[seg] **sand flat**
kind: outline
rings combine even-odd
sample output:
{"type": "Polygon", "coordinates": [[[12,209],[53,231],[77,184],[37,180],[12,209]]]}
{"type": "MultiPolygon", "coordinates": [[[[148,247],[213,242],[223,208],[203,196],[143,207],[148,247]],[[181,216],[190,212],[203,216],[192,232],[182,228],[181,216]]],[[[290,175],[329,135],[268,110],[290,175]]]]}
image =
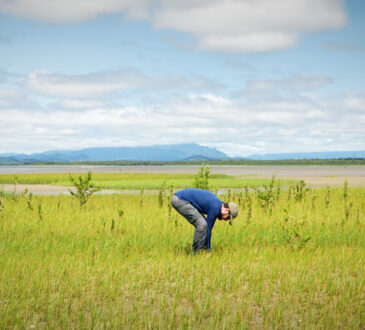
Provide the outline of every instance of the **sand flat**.
{"type": "MultiPolygon", "coordinates": [[[[210,166],[211,174],[225,174],[245,178],[271,178],[274,174],[277,178],[299,180],[304,180],[309,187],[315,188],[328,186],[333,187],[342,187],[347,179],[349,187],[365,187],[365,166],[268,166],[210,166]]],[[[89,171],[96,173],[161,173],[194,174],[199,171],[199,166],[4,166],[0,166],[0,174],[51,173],[86,173],[89,171]]],[[[53,185],[29,184],[6,184],[0,186],[5,192],[10,193],[14,192],[21,193],[27,190],[32,193],[45,195],[50,194],[69,194],[69,189],[74,189],[73,187],[69,187],[53,185]]],[[[111,193],[114,191],[104,190],[102,193],[111,193]]]]}
{"type": "MultiPolygon", "coordinates": [[[[329,186],[332,187],[342,187],[347,179],[349,187],[365,187],[365,166],[264,166],[210,166],[211,173],[232,175],[244,178],[271,178],[274,174],[277,178],[299,180],[304,180],[308,186],[313,188],[329,186]]],[[[58,173],[86,173],[91,170],[94,173],[162,173],[193,174],[198,173],[200,166],[194,166],[0,166],[0,174],[7,174],[58,173]]],[[[6,184],[0,186],[5,192],[10,193],[14,192],[21,193],[27,189],[30,192],[38,194],[69,194],[69,189],[74,189],[71,187],[35,184],[34,185],[26,184],[6,184]]],[[[104,190],[103,193],[112,193],[112,191],[104,190]]]]}

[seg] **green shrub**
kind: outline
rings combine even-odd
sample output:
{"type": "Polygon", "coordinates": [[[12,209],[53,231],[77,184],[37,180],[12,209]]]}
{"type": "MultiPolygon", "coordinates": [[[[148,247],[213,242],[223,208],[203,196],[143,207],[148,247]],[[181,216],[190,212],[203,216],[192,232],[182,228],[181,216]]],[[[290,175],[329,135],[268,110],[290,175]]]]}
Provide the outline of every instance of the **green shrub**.
{"type": "Polygon", "coordinates": [[[79,176],[77,180],[70,175],[69,174],[69,178],[71,182],[76,189],[76,192],[69,190],[71,194],[72,195],[76,197],[79,201],[81,207],[86,204],[86,203],[91,195],[96,192],[101,190],[101,189],[97,187],[91,182],[92,178],[92,173],[89,171],[86,177],[82,179],[82,176],[79,176]]]}

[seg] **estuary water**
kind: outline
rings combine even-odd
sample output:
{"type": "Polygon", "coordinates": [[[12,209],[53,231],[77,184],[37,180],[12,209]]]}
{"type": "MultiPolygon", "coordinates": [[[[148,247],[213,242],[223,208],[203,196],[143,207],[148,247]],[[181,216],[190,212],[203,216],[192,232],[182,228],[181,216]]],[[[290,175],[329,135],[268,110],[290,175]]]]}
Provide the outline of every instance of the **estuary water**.
{"type": "MultiPolygon", "coordinates": [[[[221,174],[241,176],[260,176],[267,177],[275,174],[278,177],[331,177],[335,176],[354,177],[365,177],[365,166],[282,166],[275,166],[263,165],[261,166],[209,166],[210,170],[212,174],[221,174]]],[[[42,166],[22,165],[20,166],[0,166],[0,174],[53,173],[86,173],[90,171],[94,173],[159,173],[194,174],[199,171],[200,166],[196,165],[158,166],[117,166],[79,165],[75,166],[63,165],[50,165],[42,166]]]]}

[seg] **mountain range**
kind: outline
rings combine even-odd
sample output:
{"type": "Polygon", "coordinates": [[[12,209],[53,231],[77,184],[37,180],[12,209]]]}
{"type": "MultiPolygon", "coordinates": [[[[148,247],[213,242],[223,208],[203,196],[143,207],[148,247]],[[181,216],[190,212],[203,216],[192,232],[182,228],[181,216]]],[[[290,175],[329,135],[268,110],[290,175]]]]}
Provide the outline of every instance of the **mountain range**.
{"type": "Polygon", "coordinates": [[[246,157],[237,157],[233,158],[215,148],[208,147],[193,143],[189,144],[161,145],[135,147],[109,147],[89,148],[78,150],[56,150],[30,154],[8,153],[0,154],[0,164],[20,164],[40,162],[60,162],[101,161],[198,161],[221,160],[235,160],[239,159],[256,160],[274,160],[297,159],[321,159],[356,158],[365,158],[365,150],[359,151],[316,152],[306,153],[282,153],[256,154],[246,157]]]}
{"type": "Polygon", "coordinates": [[[214,148],[207,147],[192,143],[193,144],[161,145],[137,147],[109,147],[89,148],[78,150],[60,150],[48,151],[40,153],[26,154],[0,154],[0,163],[22,163],[45,162],[67,162],[90,161],[172,161],[195,160],[221,160],[230,159],[230,157],[214,148]]]}

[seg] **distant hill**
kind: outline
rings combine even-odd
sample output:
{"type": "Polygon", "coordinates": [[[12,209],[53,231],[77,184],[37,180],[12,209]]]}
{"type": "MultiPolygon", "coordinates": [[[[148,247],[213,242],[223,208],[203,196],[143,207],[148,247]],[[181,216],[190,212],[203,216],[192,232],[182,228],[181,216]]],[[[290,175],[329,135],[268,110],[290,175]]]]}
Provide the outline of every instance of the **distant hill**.
{"type": "Polygon", "coordinates": [[[19,163],[19,161],[11,157],[4,156],[0,156],[0,164],[3,165],[15,165],[19,163]]]}
{"type": "Polygon", "coordinates": [[[228,155],[213,148],[197,145],[199,144],[191,144],[161,145],[138,147],[110,147],[90,148],[79,150],[62,150],[48,151],[40,153],[26,154],[0,154],[0,163],[5,164],[43,162],[66,162],[89,161],[166,161],[195,160],[220,160],[231,159],[228,155]]]}
{"type": "Polygon", "coordinates": [[[297,153],[279,153],[257,154],[253,154],[244,159],[255,160],[276,160],[299,159],[330,159],[361,158],[365,158],[365,150],[360,151],[347,151],[325,152],[319,152],[297,153]]]}

